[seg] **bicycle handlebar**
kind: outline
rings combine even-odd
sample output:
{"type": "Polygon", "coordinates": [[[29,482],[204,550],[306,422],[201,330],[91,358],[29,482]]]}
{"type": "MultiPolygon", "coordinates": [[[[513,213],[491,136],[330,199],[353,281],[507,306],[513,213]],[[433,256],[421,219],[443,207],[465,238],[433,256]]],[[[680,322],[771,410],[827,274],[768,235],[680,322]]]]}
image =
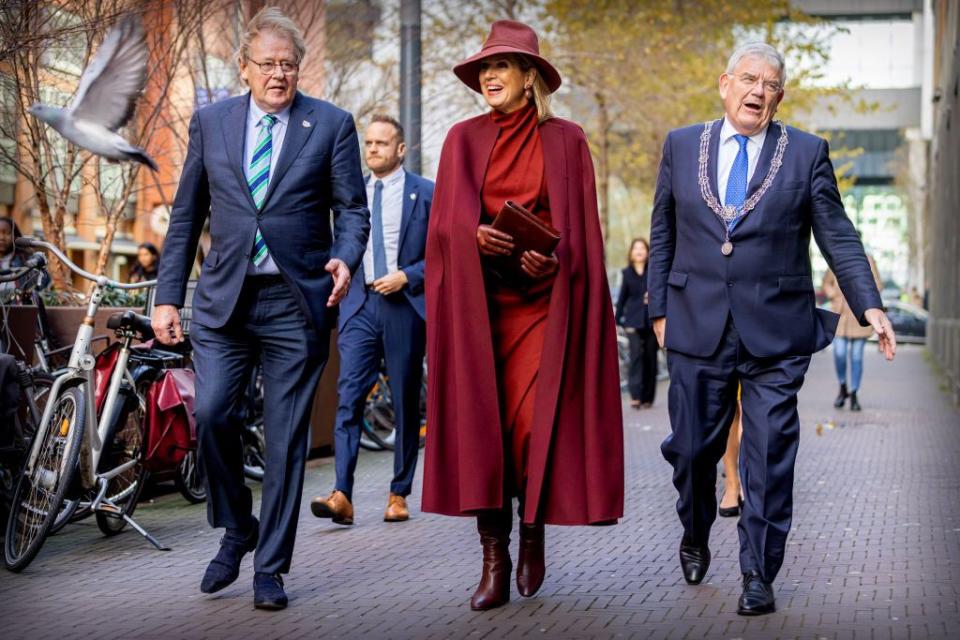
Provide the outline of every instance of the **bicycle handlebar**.
{"type": "Polygon", "coordinates": [[[85,279],[95,282],[100,285],[120,289],[129,290],[154,287],[158,281],[152,280],[135,283],[121,283],[110,279],[105,276],[98,276],[81,268],[74,263],[61,251],[54,244],[31,237],[20,237],[15,240],[15,245],[24,248],[42,248],[52,253],[74,273],[85,279]]]}

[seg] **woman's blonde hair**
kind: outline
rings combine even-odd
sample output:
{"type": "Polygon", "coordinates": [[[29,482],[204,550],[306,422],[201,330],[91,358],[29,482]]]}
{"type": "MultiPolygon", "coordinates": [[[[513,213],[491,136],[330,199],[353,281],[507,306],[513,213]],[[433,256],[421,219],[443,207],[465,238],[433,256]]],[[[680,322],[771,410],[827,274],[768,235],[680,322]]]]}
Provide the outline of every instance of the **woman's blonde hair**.
{"type": "Polygon", "coordinates": [[[240,46],[237,52],[238,59],[242,63],[248,58],[250,45],[253,39],[264,31],[271,31],[279,33],[289,38],[294,47],[297,65],[301,63],[306,53],[306,44],[301,29],[277,7],[265,7],[258,12],[249,22],[240,38],[240,46]]]}
{"type": "Polygon", "coordinates": [[[545,80],[533,61],[528,57],[522,54],[515,54],[520,69],[525,73],[531,69],[536,70],[534,81],[531,89],[538,116],[538,121],[542,122],[555,116],[550,108],[551,97],[549,89],[545,80]]]}

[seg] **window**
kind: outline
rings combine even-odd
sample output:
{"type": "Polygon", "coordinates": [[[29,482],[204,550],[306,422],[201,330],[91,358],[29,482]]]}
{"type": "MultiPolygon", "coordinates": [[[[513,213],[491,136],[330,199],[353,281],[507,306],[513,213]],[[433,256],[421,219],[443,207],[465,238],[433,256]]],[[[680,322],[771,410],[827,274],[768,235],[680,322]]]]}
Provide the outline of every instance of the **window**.
{"type": "Polygon", "coordinates": [[[50,69],[74,76],[79,77],[83,71],[88,42],[83,29],[87,26],[80,17],[61,8],[53,6],[48,6],[47,10],[51,12],[51,16],[46,28],[54,35],[51,39],[49,47],[45,51],[41,59],[42,64],[50,69]]]}

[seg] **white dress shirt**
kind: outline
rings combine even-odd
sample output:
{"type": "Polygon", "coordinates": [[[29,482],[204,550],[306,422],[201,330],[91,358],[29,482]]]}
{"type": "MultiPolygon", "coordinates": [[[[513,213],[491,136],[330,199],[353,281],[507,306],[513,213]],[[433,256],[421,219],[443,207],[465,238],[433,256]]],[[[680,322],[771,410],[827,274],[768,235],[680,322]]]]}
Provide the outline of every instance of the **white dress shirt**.
{"type": "MultiPolygon", "coordinates": [[[[733,136],[738,133],[725,117],[721,128],[717,164],[717,174],[718,195],[721,205],[726,205],[725,201],[728,179],[734,162],[739,150],[739,144],[733,136]]],[[[759,158],[769,125],[761,131],[748,138],[747,147],[748,163],[747,184],[751,181],[758,164],[759,158]]]]}
{"type": "Polygon", "coordinates": [[[388,276],[398,270],[398,261],[399,243],[404,202],[403,197],[405,181],[405,171],[401,165],[392,173],[382,178],[378,178],[372,174],[368,177],[366,186],[368,203],[371,214],[371,229],[363,259],[365,283],[369,285],[374,282],[373,231],[373,207],[375,184],[377,180],[383,180],[382,201],[383,234],[388,276]]]}
{"type": "MultiPolygon", "coordinates": [[[[248,172],[262,124],[261,120],[266,114],[250,96],[245,136],[244,164],[243,168],[244,176],[249,179],[248,172]]],[[[290,106],[282,111],[274,114],[278,120],[273,126],[271,130],[272,135],[269,179],[272,182],[283,142],[290,115],[290,106]]],[[[278,274],[279,270],[267,246],[268,254],[265,260],[258,266],[254,265],[252,259],[248,262],[247,274],[278,274]]]]}

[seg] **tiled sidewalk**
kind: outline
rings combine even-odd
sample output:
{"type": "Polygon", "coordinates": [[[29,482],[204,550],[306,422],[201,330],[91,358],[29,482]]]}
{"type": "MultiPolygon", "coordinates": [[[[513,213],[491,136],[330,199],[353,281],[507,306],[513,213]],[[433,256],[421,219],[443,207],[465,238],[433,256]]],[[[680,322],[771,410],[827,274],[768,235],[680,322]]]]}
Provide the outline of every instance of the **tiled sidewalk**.
{"type": "Polygon", "coordinates": [[[892,366],[869,349],[860,415],[832,409],[835,386],[829,352],[815,357],[801,399],[802,434],[797,476],[794,526],[777,589],[779,612],[750,620],[735,615],[739,584],[735,521],[718,520],[711,543],[715,558],[706,583],[696,588],[684,584],[675,558],[679,537],[669,467],[657,450],[668,429],[663,383],[654,410],[627,413],[627,514],[619,526],[602,528],[547,528],[548,577],[538,597],[525,600],[516,595],[509,605],[488,613],[471,613],[467,602],[479,576],[479,543],[471,520],[420,514],[417,495],[412,502],[415,516],[409,523],[387,524],[381,521],[392,464],[390,453],[362,453],[356,491],[357,525],[347,529],[311,517],[308,497],[329,491],[334,478],[331,460],[316,461],[309,469],[293,570],[287,578],[290,608],[275,614],[252,609],[252,561],[246,558],[239,582],[215,596],[202,595],[197,587],[206,562],[215,552],[220,534],[206,527],[204,506],[189,506],[175,493],[139,507],[139,520],[174,551],[156,552],[132,531],[112,539],[103,538],[92,521],[73,525],[49,540],[36,561],[21,575],[0,572],[0,635],[4,638],[318,638],[341,637],[408,638],[513,637],[578,638],[895,638],[960,637],[960,412],[950,406],[921,349],[904,347],[892,366]]]}

